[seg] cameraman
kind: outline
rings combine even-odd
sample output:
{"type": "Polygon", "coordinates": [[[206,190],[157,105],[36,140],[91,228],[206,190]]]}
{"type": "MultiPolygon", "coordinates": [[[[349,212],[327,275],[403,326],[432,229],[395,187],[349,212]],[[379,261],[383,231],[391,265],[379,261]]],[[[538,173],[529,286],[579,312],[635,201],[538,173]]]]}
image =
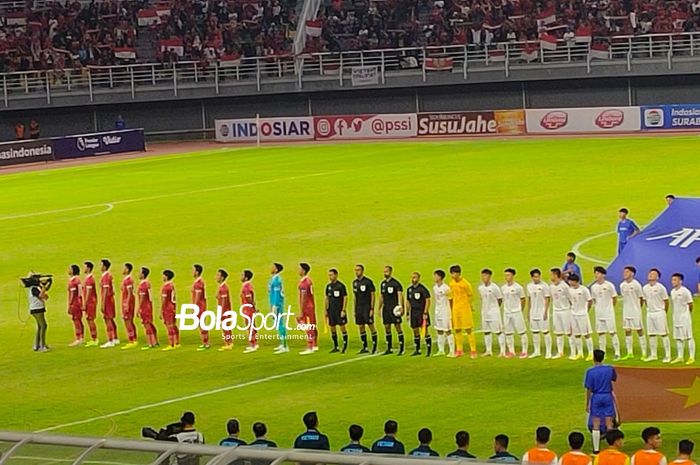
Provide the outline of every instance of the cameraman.
{"type": "Polygon", "coordinates": [[[37,329],[34,344],[34,351],[41,352],[45,352],[49,350],[46,341],[47,324],[45,316],[46,310],[46,305],[45,303],[48,298],[47,292],[50,286],[50,283],[39,281],[32,284],[29,288],[29,311],[36,321],[37,325],[37,329]]]}
{"type": "MultiPolygon", "coordinates": [[[[169,437],[170,440],[175,441],[181,444],[204,444],[204,438],[202,434],[196,430],[194,426],[195,422],[195,415],[191,412],[185,412],[181,418],[181,430],[169,437]]],[[[188,454],[181,454],[179,453],[175,455],[177,465],[199,465],[199,456],[188,454]]]]}

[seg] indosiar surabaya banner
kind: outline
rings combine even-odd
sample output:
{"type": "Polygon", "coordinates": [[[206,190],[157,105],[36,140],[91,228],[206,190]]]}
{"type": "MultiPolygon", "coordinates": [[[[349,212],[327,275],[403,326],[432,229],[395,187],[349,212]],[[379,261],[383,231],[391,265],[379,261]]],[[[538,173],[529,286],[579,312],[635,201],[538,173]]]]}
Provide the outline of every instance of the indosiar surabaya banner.
{"type": "Polygon", "coordinates": [[[700,130],[700,104],[673,104],[675,105],[641,106],[642,130],[700,130]]]}

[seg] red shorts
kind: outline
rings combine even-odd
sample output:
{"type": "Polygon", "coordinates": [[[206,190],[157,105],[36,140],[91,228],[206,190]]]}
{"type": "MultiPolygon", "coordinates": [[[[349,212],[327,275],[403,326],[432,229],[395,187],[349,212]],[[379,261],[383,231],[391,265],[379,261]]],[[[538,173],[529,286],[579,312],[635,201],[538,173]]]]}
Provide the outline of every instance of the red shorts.
{"type": "Polygon", "coordinates": [[[143,324],[152,324],[153,322],[153,314],[152,309],[148,308],[150,309],[142,309],[139,311],[139,315],[141,319],[143,324]]]}
{"type": "Polygon", "coordinates": [[[133,305],[125,305],[127,306],[122,306],[122,315],[123,319],[125,319],[130,320],[134,318],[134,310],[135,310],[133,305]]]}
{"type": "Polygon", "coordinates": [[[69,310],[72,320],[81,320],[82,318],[82,309],[81,307],[78,307],[74,308],[70,308],[69,310]]]}
{"type": "Polygon", "coordinates": [[[174,310],[164,310],[163,313],[163,320],[166,325],[170,325],[175,324],[175,314],[174,310]]]}
{"type": "Polygon", "coordinates": [[[112,319],[116,317],[116,313],[115,306],[113,301],[108,301],[104,303],[103,317],[106,318],[110,318],[112,319]]]}
{"type": "Polygon", "coordinates": [[[315,309],[313,308],[306,308],[302,310],[300,321],[303,323],[310,324],[316,324],[316,318],[315,309]]]}
{"type": "Polygon", "coordinates": [[[206,309],[206,301],[200,301],[202,302],[197,302],[196,305],[198,306],[199,310],[198,316],[202,317],[201,316],[206,309]]]}
{"type": "Polygon", "coordinates": [[[96,303],[88,303],[85,310],[86,316],[88,320],[92,320],[96,319],[97,313],[97,307],[96,303]]]}

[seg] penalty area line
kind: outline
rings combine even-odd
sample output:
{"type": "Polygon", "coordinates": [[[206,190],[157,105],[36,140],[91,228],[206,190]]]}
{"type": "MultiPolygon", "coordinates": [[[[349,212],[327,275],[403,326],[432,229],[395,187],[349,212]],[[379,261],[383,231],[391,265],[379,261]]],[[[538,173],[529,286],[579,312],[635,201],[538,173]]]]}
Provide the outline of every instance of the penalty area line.
{"type": "Polygon", "coordinates": [[[357,357],[327,364],[283,373],[241,383],[183,396],[149,404],[142,405],[118,411],[81,420],[70,422],[36,430],[35,433],[42,433],[85,424],[97,421],[130,414],[136,412],[181,402],[207,396],[244,388],[268,382],[323,370],[375,357],[376,355],[369,356],[357,357]]]}

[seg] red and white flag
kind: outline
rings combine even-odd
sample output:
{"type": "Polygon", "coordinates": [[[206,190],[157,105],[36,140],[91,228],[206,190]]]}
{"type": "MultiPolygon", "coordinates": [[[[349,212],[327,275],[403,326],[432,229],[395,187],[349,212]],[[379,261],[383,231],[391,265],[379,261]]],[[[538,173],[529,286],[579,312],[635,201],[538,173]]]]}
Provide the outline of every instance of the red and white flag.
{"type": "Polygon", "coordinates": [[[119,59],[128,60],[136,60],[136,50],[132,48],[114,48],[113,50],[115,58],[119,59]]]}
{"type": "Polygon", "coordinates": [[[431,71],[439,71],[452,70],[454,65],[454,61],[452,57],[426,57],[424,64],[425,69],[431,71]]]}
{"type": "Polygon", "coordinates": [[[340,74],[340,64],[337,62],[328,63],[324,62],[321,71],[322,75],[334,75],[336,76],[340,74]]]}
{"type": "Polygon", "coordinates": [[[155,8],[149,8],[147,9],[142,9],[137,12],[137,16],[138,26],[145,27],[160,23],[160,19],[155,8]]]}
{"type": "Polygon", "coordinates": [[[539,53],[538,46],[533,43],[529,42],[524,45],[520,57],[523,61],[530,62],[537,60],[539,57],[539,53]]]}
{"type": "Polygon", "coordinates": [[[234,67],[238,67],[241,63],[241,55],[238,53],[231,53],[222,55],[219,61],[219,65],[221,68],[234,67]]]}
{"type": "Polygon", "coordinates": [[[184,44],[182,39],[178,38],[170,38],[172,39],[167,39],[159,41],[159,47],[161,52],[175,52],[178,56],[182,57],[184,54],[184,44]]]}
{"type": "Polygon", "coordinates": [[[320,37],[322,33],[323,21],[319,19],[313,20],[306,20],[306,34],[311,37],[320,37]]]}
{"type": "Polygon", "coordinates": [[[5,13],[6,23],[9,26],[23,26],[27,24],[27,19],[23,10],[18,12],[11,12],[5,13]]]}
{"type": "Polygon", "coordinates": [[[489,61],[494,62],[504,62],[505,60],[505,51],[503,50],[497,49],[495,50],[488,50],[488,57],[489,61]]]}
{"type": "Polygon", "coordinates": [[[541,46],[544,50],[548,50],[553,51],[557,49],[557,38],[553,35],[546,33],[542,33],[539,37],[541,46]]]}
{"type": "Polygon", "coordinates": [[[596,43],[591,45],[591,49],[590,50],[589,55],[591,59],[601,59],[605,60],[610,59],[609,49],[609,45],[605,43],[596,43]]]}
{"type": "Polygon", "coordinates": [[[592,27],[584,25],[580,25],[575,32],[575,43],[583,43],[587,44],[591,42],[592,38],[592,27]]]}
{"type": "Polygon", "coordinates": [[[171,16],[171,11],[170,6],[164,5],[160,5],[155,7],[157,15],[159,18],[165,16],[171,16]]]}
{"type": "Polygon", "coordinates": [[[545,10],[544,10],[537,15],[537,20],[540,25],[547,25],[556,22],[556,12],[555,7],[551,7],[545,10]]]}

